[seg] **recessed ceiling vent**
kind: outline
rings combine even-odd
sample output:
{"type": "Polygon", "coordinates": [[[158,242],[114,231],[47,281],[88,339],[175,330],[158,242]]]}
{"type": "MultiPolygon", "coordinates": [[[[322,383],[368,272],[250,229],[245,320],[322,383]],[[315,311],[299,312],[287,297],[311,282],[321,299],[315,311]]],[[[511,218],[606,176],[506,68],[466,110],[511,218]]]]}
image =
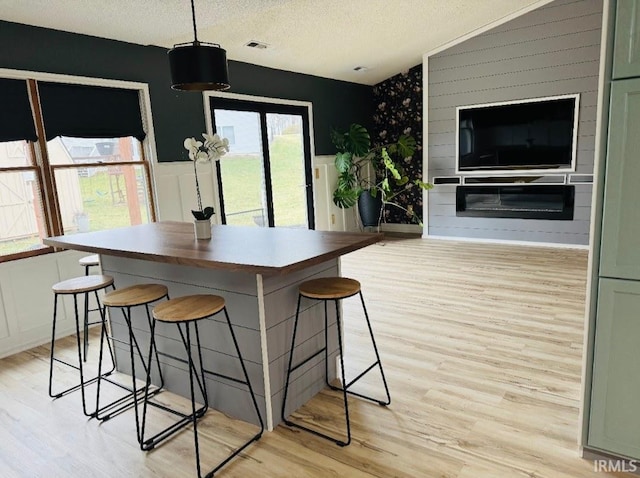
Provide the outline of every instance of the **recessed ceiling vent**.
{"type": "Polygon", "coordinates": [[[363,72],[368,70],[368,68],[364,66],[357,66],[353,68],[354,71],[359,72],[363,72]]]}
{"type": "Polygon", "coordinates": [[[267,49],[268,45],[266,43],[255,41],[251,41],[244,45],[251,48],[260,49],[267,49]]]}

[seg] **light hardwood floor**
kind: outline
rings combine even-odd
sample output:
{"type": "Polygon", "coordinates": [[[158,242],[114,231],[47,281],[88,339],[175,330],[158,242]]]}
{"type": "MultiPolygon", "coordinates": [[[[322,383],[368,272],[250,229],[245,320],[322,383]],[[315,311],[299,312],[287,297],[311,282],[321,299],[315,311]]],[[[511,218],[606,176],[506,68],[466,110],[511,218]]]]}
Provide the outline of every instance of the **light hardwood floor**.
{"type": "MultiPolygon", "coordinates": [[[[281,426],[252,446],[218,475],[226,477],[439,477],[476,478],[521,477],[552,478],[624,476],[593,472],[593,462],[579,458],[576,446],[587,256],[585,251],[403,239],[391,239],[344,257],[342,274],[361,281],[393,399],[388,409],[356,399],[350,401],[353,443],[344,449],[306,433],[281,426]]],[[[78,393],[52,402],[47,396],[48,350],[44,346],[0,360],[0,476],[51,477],[195,477],[192,435],[190,429],[150,453],[137,450],[132,411],[101,425],[82,416],[78,393]]],[[[214,464],[226,447],[254,430],[217,414],[209,412],[201,425],[203,468],[214,464]]],[[[357,297],[345,302],[348,373],[355,374],[372,358],[357,297]]],[[[328,392],[320,394],[295,415],[337,434],[342,428],[340,396],[328,392]]],[[[381,394],[378,379],[373,374],[359,389],[381,394]]],[[[73,352],[73,343],[62,341],[73,352]]],[[[175,402],[167,393],[164,399],[175,402]]]]}

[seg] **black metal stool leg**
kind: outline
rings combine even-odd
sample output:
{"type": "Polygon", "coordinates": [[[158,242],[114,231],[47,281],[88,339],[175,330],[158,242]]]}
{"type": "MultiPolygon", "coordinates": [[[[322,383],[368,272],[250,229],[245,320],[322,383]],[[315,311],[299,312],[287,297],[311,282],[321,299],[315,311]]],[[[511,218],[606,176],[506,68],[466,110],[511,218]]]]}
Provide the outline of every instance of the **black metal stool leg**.
{"type": "MultiPolygon", "coordinates": [[[[80,388],[82,400],[83,410],[84,414],[89,417],[93,417],[95,412],[89,413],[87,412],[85,392],[85,387],[83,366],[83,362],[82,349],[80,335],[80,326],[78,309],[77,298],[77,294],[73,294],[74,304],[74,308],[76,328],[76,334],[79,365],[78,368],[80,376],[80,388]]],[[[85,295],[85,307],[86,303],[87,295],[85,295]]]]}
{"type": "Polygon", "coordinates": [[[84,360],[86,363],[89,343],[88,331],[89,323],[88,315],[89,313],[89,293],[85,291],[84,296],[84,315],[83,319],[84,323],[83,332],[83,342],[84,360]]]}
{"type": "Polygon", "coordinates": [[[257,440],[261,435],[264,430],[264,425],[259,409],[256,397],[252,387],[244,361],[240,350],[239,345],[232,326],[227,310],[225,305],[223,310],[225,315],[234,344],[243,372],[244,377],[251,396],[254,407],[261,426],[261,430],[252,440],[248,442],[246,446],[253,441],[257,440]]]}
{"type": "Polygon", "coordinates": [[[383,369],[377,346],[368,314],[363,296],[361,290],[359,293],[365,316],[367,325],[372,342],[376,358],[376,363],[379,367],[387,398],[387,401],[378,401],[379,404],[383,406],[388,406],[391,402],[391,398],[387,383],[383,369]]]}
{"type": "Polygon", "coordinates": [[[55,332],[57,320],[57,310],[59,294],[54,294],[54,312],[52,332],[52,339],[50,355],[49,393],[50,397],[56,399],[79,389],[81,390],[83,407],[83,411],[85,415],[90,417],[94,414],[87,413],[84,386],[89,383],[96,380],[97,377],[85,383],[84,378],[82,349],[80,333],[80,326],[77,299],[77,294],[73,294],[74,306],[74,313],[76,328],[76,337],[78,356],[78,366],[71,364],[60,359],[55,358],[55,332]],[[80,375],[80,383],[67,389],[57,393],[53,393],[53,366],[55,360],[78,370],[80,375]]]}
{"type": "Polygon", "coordinates": [[[341,376],[343,387],[343,397],[345,413],[347,433],[347,442],[335,441],[340,446],[346,446],[350,444],[351,440],[350,420],[349,415],[348,404],[347,389],[345,377],[344,354],[342,339],[341,321],[338,300],[335,299],[337,332],[339,348],[341,372],[341,376]]]}
{"type": "MultiPolygon", "coordinates": [[[[241,366],[243,373],[257,416],[259,420],[261,429],[257,434],[252,437],[220,463],[206,475],[207,478],[211,477],[220,469],[241,452],[253,442],[259,440],[264,430],[264,423],[260,413],[256,397],[252,387],[244,361],[226,308],[226,305],[223,309],[230,332],[241,366]]],[[[196,332],[198,331],[196,322],[196,332]]],[[[199,342],[198,344],[198,348],[200,351],[199,342]]]]}
{"type": "Polygon", "coordinates": [[[54,296],[54,303],[52,331],[52,337],[50,351],[50,360],[49,383],[49,396],[52,398],[57,398],[62,395],[54,394],[52,390],[53,373],[54,357],[55,343],[56,339],[55,335],[57,318],[58,294],[56,293],[54,296]]]}
{"type": "Polygon", "coordinates": [[[285,387],[283,397],[281,413],[281,417],[282,421],[289,426],[293,426],[292,422],[288,421],[286,415],[285,411],[291,372],[292,372],[293,354],[295,346],[295,341],[296,337],[300,306],[302,297],[299,293],[297,302],[296,315],[294,320],[294,324],[291,345],[287,370],[287,374],[285,382],[285,387]]]}
{"type": "Polygon", "coordinates": [[[377,403],[382,406],[387,406],[391,403],[391,398],[378,351],[377,346],[364,301],[361,291],[359,293],[368,329],[376,357],[376,361],[348,383],[343,381],[343,387],[336,387],[330,384],[329,385],[331,389],[338,391],[346,390],[348,394],[377,403]],[[386,395],[386,400],[382,400],[349,390],[349,388],[361,378],[377,366],[379,367],[386,395]]]}
{"type": "MultiPolygon", "coordinates": [[[[340,389],[343,393],[343,397],[345,410],[347,433],[347,441],[341,440],[302,425],[293,422],[287,419],[285,415],[287,393],[289,385],[291,372],[300,367],[319,354],[325,351],[325,370],[329,370],[326,363],[328,354],[328,350],[326,326],[328,322],[327,309],[325,300],[325,346],[293,367],[292,365],[299,314],[300,302],[302,297],[299,293],[298,299],[298,303],[292,340],[292,345],[289,358],[289,363],[287,371],[287,376],[285,384],[285,393],[283,397],[282,414],[282,419],[286,425],[304,430],[322,438],[329,440],[340,446],[347,446],[351,440],[350,426],[347,397],[346,391],[340,389]]],[[[344,384],[344,369],[341,330],[339,323],[340,319],[338,305],[336,300],[336,306],[338,329],[338,340],[343,382],[344,384]]],[[[324,379],[328,384],[328,378],[324,379]]]]}
{"type": "Polygon", "coordinates": [[[329,383],[329,379],[328,356],[328,320],[327,301],[323,299],[324,313],[324,337],[325,359],[325,384],[332,389],[337,390],[337,387],[335,387],[329,383]]]}
{"type": "MultiPolygon", "coordinates": [[[[102,421],[106,421],[132,407],[136,408],[135,413],[139,423],[139,419],[138,402],[144,399],[143,393],[147,386],[152,386],[145,383],[145,388],[137,389],[135,381],[135,365],[132,360],[133,383],[133,387],[127,387],[116,382],[111,381],[109,382],[131,393],[100,407],[97,407],[96,417],[102,421]],[[100,415],[103,411],[107,411],[106,415],[100,415]]],[[[133,333],[133,327],[131,319],[131,306],[127,307],[119,307],[123,314],[124,319],[130,332],[130,335],[128,343],[130,350],[135,347],[145,372],[145,379],[150,373],[150,369],[152,365],[152,357],[145,361],[143,354],[136,337],[133,333]]],[[[152,333],[150,342],[151,351],[155,351],[155,357],[161,384],[151,392],[148,396],[153,396],[161,392],[164,386],[164,379],[160,364],[157,348],[155,346],[155,338],[152,333]]],[[[149,304],[143,304],[145,309],[150,330],[154,327],[149,309],[149,304]]],[[[115,359],[109,341],[107,341],[112,355],[112,360],[115,365],[115,359]]],[[[142,437],[141,428],[137,426],[138,437],[142,437]]],[[[111,340],[116,340],[112,336],[111,340]]]]}
{"type": "MultiPolygon", "coordinates": [[[[146,385],[144,389],[145,395],[143,406],[142,426],[139,433],[141,450],[146,451],[153,449],[160,443],[171,436],[179,430],[192,423],[193,419],[191,414],[187,415],[170,408],[161,404],[152,402],[149,390],[151,379],[150,375],[151,367],[146,367],[147,374],[146,385]],[[178,421],[151,437],[145,439],[146,416],[150,405],[180,417],[178,421]]],[[[197,374],[195,375],[196,381],[206,403],[201,407],[195,411],[196,418],[201,418],[207,410],[208,406],[206,390],[206,385],[204,382],[204,370],[202,370],[202,380],[197,374]]],[[[155,341],[151,338],[148,359],[150,363],[156,348],[155,341]]],[[[187,346],[187,340],[181,328],[176,323],[182,342],[186,349],[187,346]]],[[[189,354],[187,359],[189,366],[195,368],[191,355],[189,354]]],[[[154,337],[155,331],[155,321],[153,321],[151,331],[152,337],[154,337]]]]}
{"type": "MultiPolygon", "coordinates": [[[[88,330],[85,332],[86,319],[90,293],[94,292],[98,307],[101,302],[97,292],[113,284],[110,277],[111,284],[106,283],[101,287],[92,287],[85,291],[79,288],[70,291],[67,283],[61,283],[63,291],[55,290],[58,285],[54,286],[54,300],[51,347],[50,353],[49,388],[48,392],[50,397],[57,399],[79,389],[81,393],[83,412],[87,417],[96,417],[97,408],[89,412],[87,408],[87,400],[85,387],[98,381],[98,394],[100,385],[99,379],[109,380],[107,376],[115,370],[115,361],[111,347],[112,367],[108,372],[103,372],[102,367],[104,340],[104,335],[106,328],[106,318],[103,311],[99,306],[100,318],[101,332],[98,371],[98,375],[91,378],[86,378],[86,371],[88,330]],[[73,296],[73,305],[78,363],[71,363],[55,356],[58,304],[59,296],[73,296]],[[79,383],[59,392],[54,392],[53,388],[54,374],[54,362],[58,362],[78,371],[79,377],[79,383]],[[84,297],[82,321],[81,321],[78,300],[79,294],[84,297]]],[[[91,285],[97,285],[94,281],[91,285]]],[[[75,288],[75,284],[71,288],[75,288]]]]}
{"type": "MultiPolygon", "coordinates": [[[[190,330],[189,323],[185,323],[186,335],[186,340],[185,344],[189,365],[189,377],[192,417],[193,430],[194,436],[194,442],[196,458],[197,476],[201,478],[201,471],[200,456],[198,435],[197,426],[198,418],[196,412],[194,382],[193,378],[194,374],[197,376],[197,372],[195,369],[195,365],[193,362],[191,348],[190,330]]],[[[203,383],[204,389],[206,389],[206,384],[203,383]]],[[[177,324],[179,330],[181,325],[177,324]]],[[[200,363],[201,369],[202,367],[202,363],[200,363]]],[[[203,381],[204,383],[204,375],[203,377],[203,381]]]]}

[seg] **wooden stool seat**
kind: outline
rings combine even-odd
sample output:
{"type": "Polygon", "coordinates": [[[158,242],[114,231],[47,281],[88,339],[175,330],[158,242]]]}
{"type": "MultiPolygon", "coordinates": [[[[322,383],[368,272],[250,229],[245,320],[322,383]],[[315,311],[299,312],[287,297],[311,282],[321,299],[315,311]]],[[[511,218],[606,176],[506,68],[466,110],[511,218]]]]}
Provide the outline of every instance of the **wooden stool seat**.
{"type": "Polygon", "coordinates": [[[93,255],[87,256],[80,259],[79,260],[79,264],[84,267],[97,266],[101,265],[100,264],[99,257],[98,253],[93,255]]]}
{"type": "Polygon", "coordinates": [[[159,284],[139,284],[106,293],[102,301],[104,305],[111,307],[132,307],[147,304],[155,301],[167,296],[168,290],[166,286],[159,284]]]}
{"type": "Polygon", "coordinates": [[[325,277],[311,280],[300,284],[299,289],[300,294],[305,297],[322,300],[333,300],[346,298],[357,294],[361,289],[360,283],[356,280],[342,277],[325,277]]]}
{"type": "Polygon", "coordinates": [[[180,297],[166,301],[154,308],[153,313],[154,318],[159,321],[176,323],[192,321],[202,319],[214,315],[223,309],[225,305],[225,299],[219,296],[202,294],[204,295],[193,295],[180,297]]]}
{"type": "Polygon", "coordinates": [[[89,276],[83,276],[77,277],[56,283],[52,287],[53,292],[57,294],[73,294],[98,290],[112,285],[114,281],[113,277],[106,275],[91,275],[89,276]]]}

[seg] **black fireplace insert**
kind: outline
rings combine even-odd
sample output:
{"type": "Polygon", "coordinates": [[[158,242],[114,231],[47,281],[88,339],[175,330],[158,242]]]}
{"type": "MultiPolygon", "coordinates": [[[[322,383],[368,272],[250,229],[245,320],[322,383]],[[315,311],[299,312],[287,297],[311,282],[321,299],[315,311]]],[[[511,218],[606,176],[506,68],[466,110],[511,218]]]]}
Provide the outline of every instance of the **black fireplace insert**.
{"type": "Polygon", "coordinates": [[[573,220],[575,187],[568,185],[510,185],[508,186],[457,186],[456,191],[456,216],[533,219],[560,220],[573,220]]]}

